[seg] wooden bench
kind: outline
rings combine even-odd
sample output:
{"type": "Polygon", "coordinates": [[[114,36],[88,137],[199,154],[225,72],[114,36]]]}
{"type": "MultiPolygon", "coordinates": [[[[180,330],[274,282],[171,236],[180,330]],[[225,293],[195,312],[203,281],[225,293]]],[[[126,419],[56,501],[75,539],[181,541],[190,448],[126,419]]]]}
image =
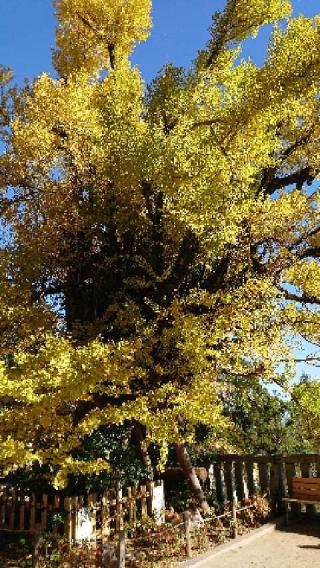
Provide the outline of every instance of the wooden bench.
{"type": "Polygon", "coordinates": [[[312,505],[320,505],[320,478],[299,478],[295,477],[292,481],[293,497],[287,497],[282,499],[285,505],[286,524],[288,523],[289,517],[289,503],[293,504],[295,503],[299,504],[312,505]]]}

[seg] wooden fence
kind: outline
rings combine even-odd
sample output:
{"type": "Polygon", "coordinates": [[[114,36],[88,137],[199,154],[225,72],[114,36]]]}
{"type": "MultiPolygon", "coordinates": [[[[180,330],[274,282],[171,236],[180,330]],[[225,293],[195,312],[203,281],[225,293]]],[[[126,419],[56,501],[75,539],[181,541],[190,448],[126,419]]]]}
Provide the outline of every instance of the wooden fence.
{"type": "Polygon", "coordinates": [[[101,494],[93,493],[86,496],[67,497],[58,493],[49,495],[33,493],[29,495],[25,495],[14,489],[3,487],[0,491],[0,530],[21,531],[31,534],[39,533],[50,528],[58,532],[62,532],[69,542],[77,540],[81,535],[81,516],[85,516],[85,522],[90,524],[90,541],[107,540],[122,529],[125,522],[129,522],[133,527],[144,519],[154,518],[153,496],[156,487],[162,487],[162,481],[154,483],[150,482],[137,488],[129,487],[124,490],[119,485],[113,490],[107,491],[101,494]]]}
{"type": "MultiPolygon", "coordinates": [[[[153,501],[154,488],[163,485],[161,481],[155,484],[150,482],[137,488],[129,487],[123,491],[119,485],[116,489],[99,494],[90,494],[85,497],[66,497],[59,493],[48,495],[31,494],[25,495],[16,490],[5,488],[0,489],[0,530],[23,531],[33,534],[51,528],[54,515],[61,518],[61,529],[69,541],[78,540],[80,530],[80,517],[85,511],[87,521],[92,525],[91,539],[95,541],[107,539],[122,529],[124,523],[128,522],[134,527],[143,519],[154,518],[153,501]]],[[[265,494],[271,499],[272,511],[274,515],[283,512],[282,497],[292,494],[292,477],[320,477],[320,454],[304,455],[272,456],[233,455],[218,455],[207,473],[207,480],[203,482],[206,489],[215,493],[218,502],[242,502],[250,495],[265,494]]],[[[310,510],[312,506],[308,506],[306,510],[310,510]]]]}
{"type": "Polygon", "coordinates": [[[215,462],[209,468],[205,487],[216,492],[217,501],[222,502],[236,500],[240,502],[250,495],[263,494],[268,495],[271,501],[273,515],[283,512],[282,497],[292,494],[292,477],[320,477],[320,454],[277,456],[227,455],[217,455],[215,462]]]}

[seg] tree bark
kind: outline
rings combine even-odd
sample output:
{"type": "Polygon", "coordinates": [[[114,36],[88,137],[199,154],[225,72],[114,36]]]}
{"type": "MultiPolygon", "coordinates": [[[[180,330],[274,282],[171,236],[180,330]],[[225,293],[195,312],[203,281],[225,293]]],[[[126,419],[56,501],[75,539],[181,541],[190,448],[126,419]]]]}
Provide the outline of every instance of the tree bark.
{"type": "Polygon", "coordinates": [[[149,474],[153,472],[153,468],[152,461],[148,452],[146,441],[146,435],[145,430],[140,423],[135,421],[132,431],[132,440],[136,447],[139,453],[140,457],[146,468],[149,474]]]}
{"type": "Polygon", "coordinates": [[[198,504],[205,513],[209,513],[210,507],[208,503],[204,492],[202,488],[194,467],[193,466],[190,457],[186,448],[184,444],[175,443],[174,446],[179,463],[183,471],[184,475],[188,482],[193,494],[197,500],[198,504]]]}

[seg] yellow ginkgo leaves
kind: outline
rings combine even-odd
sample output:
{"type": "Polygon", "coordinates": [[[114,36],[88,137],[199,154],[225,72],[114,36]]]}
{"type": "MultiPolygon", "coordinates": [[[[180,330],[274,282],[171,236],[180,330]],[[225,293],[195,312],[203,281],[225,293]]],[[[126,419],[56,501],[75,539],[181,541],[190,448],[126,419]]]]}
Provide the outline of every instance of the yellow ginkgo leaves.
{"type": "Polygon", "coordinates": [[[135,43],[147,39],[151,25],[150,15],[151,7],[151,0],[116,0],[112,2],[101,0],[55,0],[56,13],[58,21],[57,38],[57,50],[54,58],[56,68],[62,77],[75,70],[84,69],[90,73],[94,73],[115,67],[123,58],[129,55],[135,43]]]}

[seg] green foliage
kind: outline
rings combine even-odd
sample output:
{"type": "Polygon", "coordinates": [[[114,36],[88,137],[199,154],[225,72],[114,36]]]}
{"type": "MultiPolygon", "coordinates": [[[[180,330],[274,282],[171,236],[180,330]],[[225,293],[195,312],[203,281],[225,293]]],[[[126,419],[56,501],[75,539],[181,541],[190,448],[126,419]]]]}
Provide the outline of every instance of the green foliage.
{"type": "Polygon", "coordinates": [[[320,442],[320,383],[319,379],[313,379],[305,375],[292,387],[292,411],[291,426],[292,432],[298,442],[307,452],[318,453],[320,442]]]}
{"type": "Polygon", "coordinates": [[[235,446],[245,453],[262,454],[288,453],[298,451],[299,445],[290,431],[289,426],[291,414],[291,403],[288,398],[284,399],[282,391],[273,392],[258,381],[245,381],[239,377],[231,383],[230,393],[224,400],[225,411],[235,425],[232,435],[232,439],[235,446]]]}
{"type": "Polygon", "coordinates": [[[91,436],[85,439],[81,450],[76,452],[76,459],[93,461],[108,454],[110,469],[97,475],[69,475],[67,490],[75,494],[80,494],[97,491],[105,489],[114,488],[116,479],[124,486],[135,486],[141,481],[149,480],[150,475],[137,453],[137,449],[131,440],[131,432],[132,428],[127,425],[122,426],[116,426],[102,429],[96,432],[91,436]]]}

